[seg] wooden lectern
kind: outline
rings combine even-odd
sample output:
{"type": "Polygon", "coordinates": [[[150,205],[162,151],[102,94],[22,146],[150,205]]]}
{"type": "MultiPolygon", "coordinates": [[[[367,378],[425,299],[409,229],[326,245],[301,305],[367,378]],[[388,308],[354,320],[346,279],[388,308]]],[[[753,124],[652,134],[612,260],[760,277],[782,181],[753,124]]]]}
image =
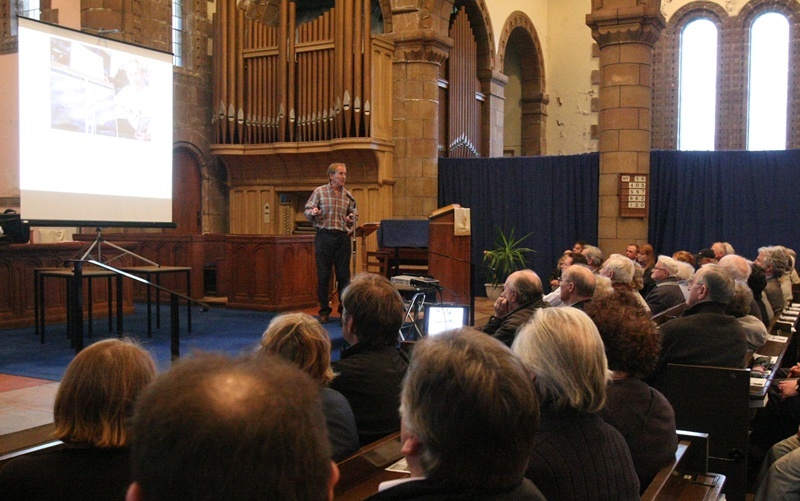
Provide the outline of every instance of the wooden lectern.
{"type": "Polygon", "coordinates": [[[429,217],[428,269],[430,274],[438,280],[443,288],[442,297],[443,302],[455,302],[461,304],[471,304],[470,261],[471,235],[455,236],[455,210],[459,205],[455,204],[435,210],[429,217]]]}

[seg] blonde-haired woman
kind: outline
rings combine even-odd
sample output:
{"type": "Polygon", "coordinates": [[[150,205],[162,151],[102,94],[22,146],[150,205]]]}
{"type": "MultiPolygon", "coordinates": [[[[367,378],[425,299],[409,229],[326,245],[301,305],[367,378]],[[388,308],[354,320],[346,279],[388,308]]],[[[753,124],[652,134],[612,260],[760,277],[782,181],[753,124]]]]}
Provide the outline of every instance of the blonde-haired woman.
{"type": "Polygon", "coordinates": [[[143,390],[156,376],[156,365],[148,352],[130,340],[108,339],[89,345],[73,359],[67,368],[56,395],[54,407],[55,438],[63,441],[64,445],[19,457],[9,462],[0,472],[0,497],[5,500],[54,499],[88,499],[97,500],[124,499],[130,481],[129,456],[130,431],[129,420],[135,402],[143,390]]]}
{"type": "Polygon", "coordinates": [[[534,439],[534,445],[526,476],[531,479],[548,499],[599,499],[618,500],[639,499],[639,483],[627,444],[621,434],[605,422],[598,413],[605,403],[606,389],[610,376],[603,344],[597,329],[586,314],[576,308],[550,308],[537,310],[531,321],[522,327],[513,344],[513,350],[531,371],[535,387],[542,403],[540,426],[534,439]]]}
{"type": "Polygon", "coordinates": [[[358,437],[354,415],[349,403],[343,395],[327,386],[336,377],[330,366],[331,343],[328,333],[315,318],[307,314],[298,312],[279,315],[272,320],[261,338],[261,349],[265,352],[278,356],[297,365],[319,383],[322,402],[332,449],[332,458],[338,462],[350,455],[359,448],[358,437]]]}

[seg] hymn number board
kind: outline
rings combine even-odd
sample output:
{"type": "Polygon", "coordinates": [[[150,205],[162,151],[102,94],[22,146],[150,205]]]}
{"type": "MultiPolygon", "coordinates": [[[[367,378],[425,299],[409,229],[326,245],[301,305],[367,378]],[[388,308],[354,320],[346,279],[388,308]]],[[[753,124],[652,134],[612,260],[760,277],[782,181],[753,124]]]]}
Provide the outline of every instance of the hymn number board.
{"type": "Polygon", "coordinates": [[[649,208],[648,183],[648,175],[644,174],[619,174],[620,195],[619,198],[620,203],[619,214],[622,217],[647,217],[649,208]]]}

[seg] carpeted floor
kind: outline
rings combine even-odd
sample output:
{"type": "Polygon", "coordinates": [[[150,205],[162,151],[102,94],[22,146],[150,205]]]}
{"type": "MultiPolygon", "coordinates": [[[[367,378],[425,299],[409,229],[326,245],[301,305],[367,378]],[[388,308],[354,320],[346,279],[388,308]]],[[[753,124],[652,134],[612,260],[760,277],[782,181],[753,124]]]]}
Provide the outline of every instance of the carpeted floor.
{"type": "MultiPolygon", "coordinates": [[[[182,357],[197,351],[214,351],[235,355],[255,348],[274,313],[226,309],[222,307],[212,307],[207,313],[195,308],[192,313],[192,333],[186,333],[186,309],[181,307],[181,335],[180,352],[182,357]]],[[[0,330],[0,373],[56,381],[60,381],[67,366],[75,354],[66,338],[66,324],[47,325],[47,339],[45,344],[41,344],[32,327],[23,329],[0,330]]],[[[147,339],[146,308],[144,304],[136,304],[135,313],[124,317],[125,335],[138,340],[155,358],[161,372],[170,366],[169,308],[162,308],[161,330],[154,330],[153,338],[147,339]]],[[[333,344],[332,357],[336,361],[343,342],[340,323],[333,318],[326,326],[333,344]]],[[[108,319],[95,319],[93,324],[95,337],[86,340],[86,344],[115,335],[107,333],[108,319]]]]}

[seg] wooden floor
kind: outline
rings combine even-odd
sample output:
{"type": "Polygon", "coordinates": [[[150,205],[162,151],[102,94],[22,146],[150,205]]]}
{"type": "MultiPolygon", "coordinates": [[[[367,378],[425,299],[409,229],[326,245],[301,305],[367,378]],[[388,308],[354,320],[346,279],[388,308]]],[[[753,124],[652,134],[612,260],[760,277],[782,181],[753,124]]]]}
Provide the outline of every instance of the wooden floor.
{"type": "MultiPolygon", "coordinates": [[[[0,455],[16,450],[38,444],[50,439],[53,427],[53,416],[52,411],[56,392],[60,383],[51,381],[18,376],[0,374],[0,455]]],[[[475,313],[475,325],[483,325],[493,312],[493,302],[484,298],[476,298],[475,313]]],[[[317,315],[317,308],[313,307],[302,311],[312,315],[317,315]]],[[[218,304],[222,301],[218,298],[214,298],[210,302],[218,304]]],[[[338,316],[331,320],[337,321],[338,316]]]]}

